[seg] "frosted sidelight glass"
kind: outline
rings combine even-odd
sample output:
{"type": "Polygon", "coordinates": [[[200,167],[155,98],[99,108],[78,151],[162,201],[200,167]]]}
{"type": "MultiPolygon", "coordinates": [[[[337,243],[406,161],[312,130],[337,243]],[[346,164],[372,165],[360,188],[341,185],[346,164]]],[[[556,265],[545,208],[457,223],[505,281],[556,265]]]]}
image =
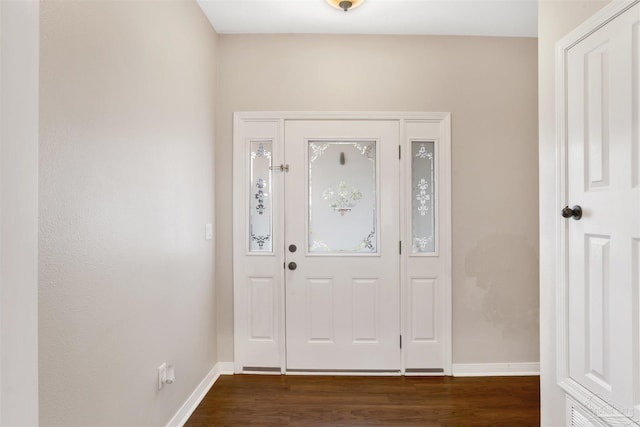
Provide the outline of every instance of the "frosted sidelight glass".
{"type": "Polygon", "coordinates": [[[249,252],[258,252],[269,253],[273,252],[272,233],[272,173],[270,169],[272,162],[272,141],[251,141],[251,145],[249,203],[250,208],[249,219],[249,252]]]}
{"type": "Polygon", "coordinates": [[[412,247],[413,253],[431,253],[435,252],[435,192],[434,141],[412,141],[412,247]]]}
{"type": "Polygon", "coordinates": [[[378,248],[377,237],[376,141],[309,141],[308,154],[308,204],[308,253],[377,253],[378,248]]]}

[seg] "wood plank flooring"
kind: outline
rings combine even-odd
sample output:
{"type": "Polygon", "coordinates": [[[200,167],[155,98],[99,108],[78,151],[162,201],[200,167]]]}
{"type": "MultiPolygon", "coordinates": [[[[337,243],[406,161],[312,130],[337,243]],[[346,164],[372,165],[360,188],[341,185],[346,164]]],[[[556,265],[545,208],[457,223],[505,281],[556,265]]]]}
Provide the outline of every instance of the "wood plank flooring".
{"type": "Polygon", "coordinates": [[[367,377],[234,375],[220,377],[186,424],[187,427],[222,426],[455,426],[540,426],[539,377],[486,377],[464,378],[442,377],[367,377]]]}

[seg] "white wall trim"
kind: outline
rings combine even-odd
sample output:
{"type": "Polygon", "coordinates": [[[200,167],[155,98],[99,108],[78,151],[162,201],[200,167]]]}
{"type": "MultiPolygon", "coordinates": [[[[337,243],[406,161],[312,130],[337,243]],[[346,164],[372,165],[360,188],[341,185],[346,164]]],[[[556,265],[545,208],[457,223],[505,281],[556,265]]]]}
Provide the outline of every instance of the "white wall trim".
{"type": "Polygon", "coordinates": [[[540,375],[540,362],[519,362],[517,363],[493,363],[471,364],[453,364],[453,376],[460,377],[487,376],[535,376],[540,375]]]}
{"type": "Polygon", "coordinates": [[[233,117],[237,120],[266,121],[283,120],[372,120],[414,120],[439,122],[445,120],[450,120],[450,112],[444,112],[388,111],[370,111],[366,112],[360,111],[269,111],[263,112],[257,111],[248,111],[244,112],[235,112],[233,117]]]}
{"type": "Polygon", "coordinates": [[[220,375],[233,375],[234,373],[234,362],[219,362],[215,365],[218,366],[220,375]]]}
{"type": "MultiPolygon", "coordinates": [[[[616,0],[608,4],[561,39],[556,44],[556,51],[561,53],[569,49],[587,37],[592,34],[611,21],[638,3],[638,0],[616,0]]],[[[559,63],[556,61],[556,69],[558,70],[559,63]]]]}
{"type": "Polygon", "coordinates": [[[220,376],[221,375],[233,375],[233,362],[218,362],[205,377],[171,419],[167,424],[166,427],[182,427],[188,420],[203,399],[220,376]]]}

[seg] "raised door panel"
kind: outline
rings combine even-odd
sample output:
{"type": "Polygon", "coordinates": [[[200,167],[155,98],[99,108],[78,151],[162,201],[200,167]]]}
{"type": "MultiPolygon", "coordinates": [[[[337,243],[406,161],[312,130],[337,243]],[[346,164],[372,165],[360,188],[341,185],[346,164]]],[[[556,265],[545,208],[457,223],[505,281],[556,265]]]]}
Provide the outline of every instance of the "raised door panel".
{"type": "Polygon", "coordinates": [[[333,291],[334,283],[333,278],[306,278],[306,306],[303,311],[306,313],[307,337],[307,343],[334,343],[334,300],[333,291]]]}
{"type": "Polygon", "coordinates": [[[248,285],[249,291],[249,307],[247,311],[249,319],[249,339],[253,341],[264,341],[273,342],[275,338],[275,332],[277,328],[275,321],[276,317],[274,312],[277,293],[277,287],[275,286],[273,278],[250,277],[248,285]]]}
{"type": "Polygon", "coordinates": [[[585,294],[584,315],[584,336],[586,337],[584,359],[584,365],[587,378],[607,390],[611,390],[611,310],[610,299],[611,285],[610,262],[610,238],[606,236],[587,236],[585,238],[585,267],[586,275],[584,283],[586,287],[582,290],[585,294]]]}
{"type": "Polygon", "coordinates": [[[586,188],[591,189],[607,186],[609,182],[609,116],[610,112],[609,107],[610,92],[609,83],[609,41],[607,40],[591,50],[584,55],[585,67],[585,85],[584,90],[586,130],[585,135],[585,151],[586,157],[585,168],[586,188]]]}
{"type": "Polygon", "coordinates": [[[437,340],[436,329],[436,319],[438,311],[436,290],[437,292],[437,283],[435,279],[425,278],[410,278],[409,283],[409,297],[410,301],[408,317],[409,318],[408,333],[408,342],[414,344],[429,342],[434,342],[437,340]]]}
{"type": "Polygon", "coordinates": [[[379,297],[379,281],[374,278],[353,278],[351,283],[352,289],[352,302],[353,306],[352,311],[353,315],[352,334],[352,339],[354,343],[375,343],[379,341],[380,304],[379,297]]]}

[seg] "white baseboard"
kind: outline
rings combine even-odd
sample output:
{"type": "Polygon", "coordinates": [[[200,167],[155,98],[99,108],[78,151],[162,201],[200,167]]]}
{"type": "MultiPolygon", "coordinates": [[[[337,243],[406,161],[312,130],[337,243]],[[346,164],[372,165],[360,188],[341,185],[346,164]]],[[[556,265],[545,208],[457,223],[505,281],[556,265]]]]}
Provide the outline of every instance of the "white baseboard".
{"type": "Polygon", "coordinates": [[[532,362],[528,363],[496,363],[474,364],[453,364],[452,368],[453,376],[463,377],[478,376],[531,376],[540,375],[540,366],[539,362],[532,362]]]}
{"type": "Polygon", "coordinates": [[[217,365],[219,368],[220,375],[233,375],[234,373],[234,362],[218,362],[217,365]]]}
{"type": "Polygon", "coordinates": [[[223,362],[218,362],[206,376],[196,388],[186,401],[167,424],[166,427],[183,427],[189,418],[214,384],[221,375],[233,375],[233,363],[223,362]]]}

